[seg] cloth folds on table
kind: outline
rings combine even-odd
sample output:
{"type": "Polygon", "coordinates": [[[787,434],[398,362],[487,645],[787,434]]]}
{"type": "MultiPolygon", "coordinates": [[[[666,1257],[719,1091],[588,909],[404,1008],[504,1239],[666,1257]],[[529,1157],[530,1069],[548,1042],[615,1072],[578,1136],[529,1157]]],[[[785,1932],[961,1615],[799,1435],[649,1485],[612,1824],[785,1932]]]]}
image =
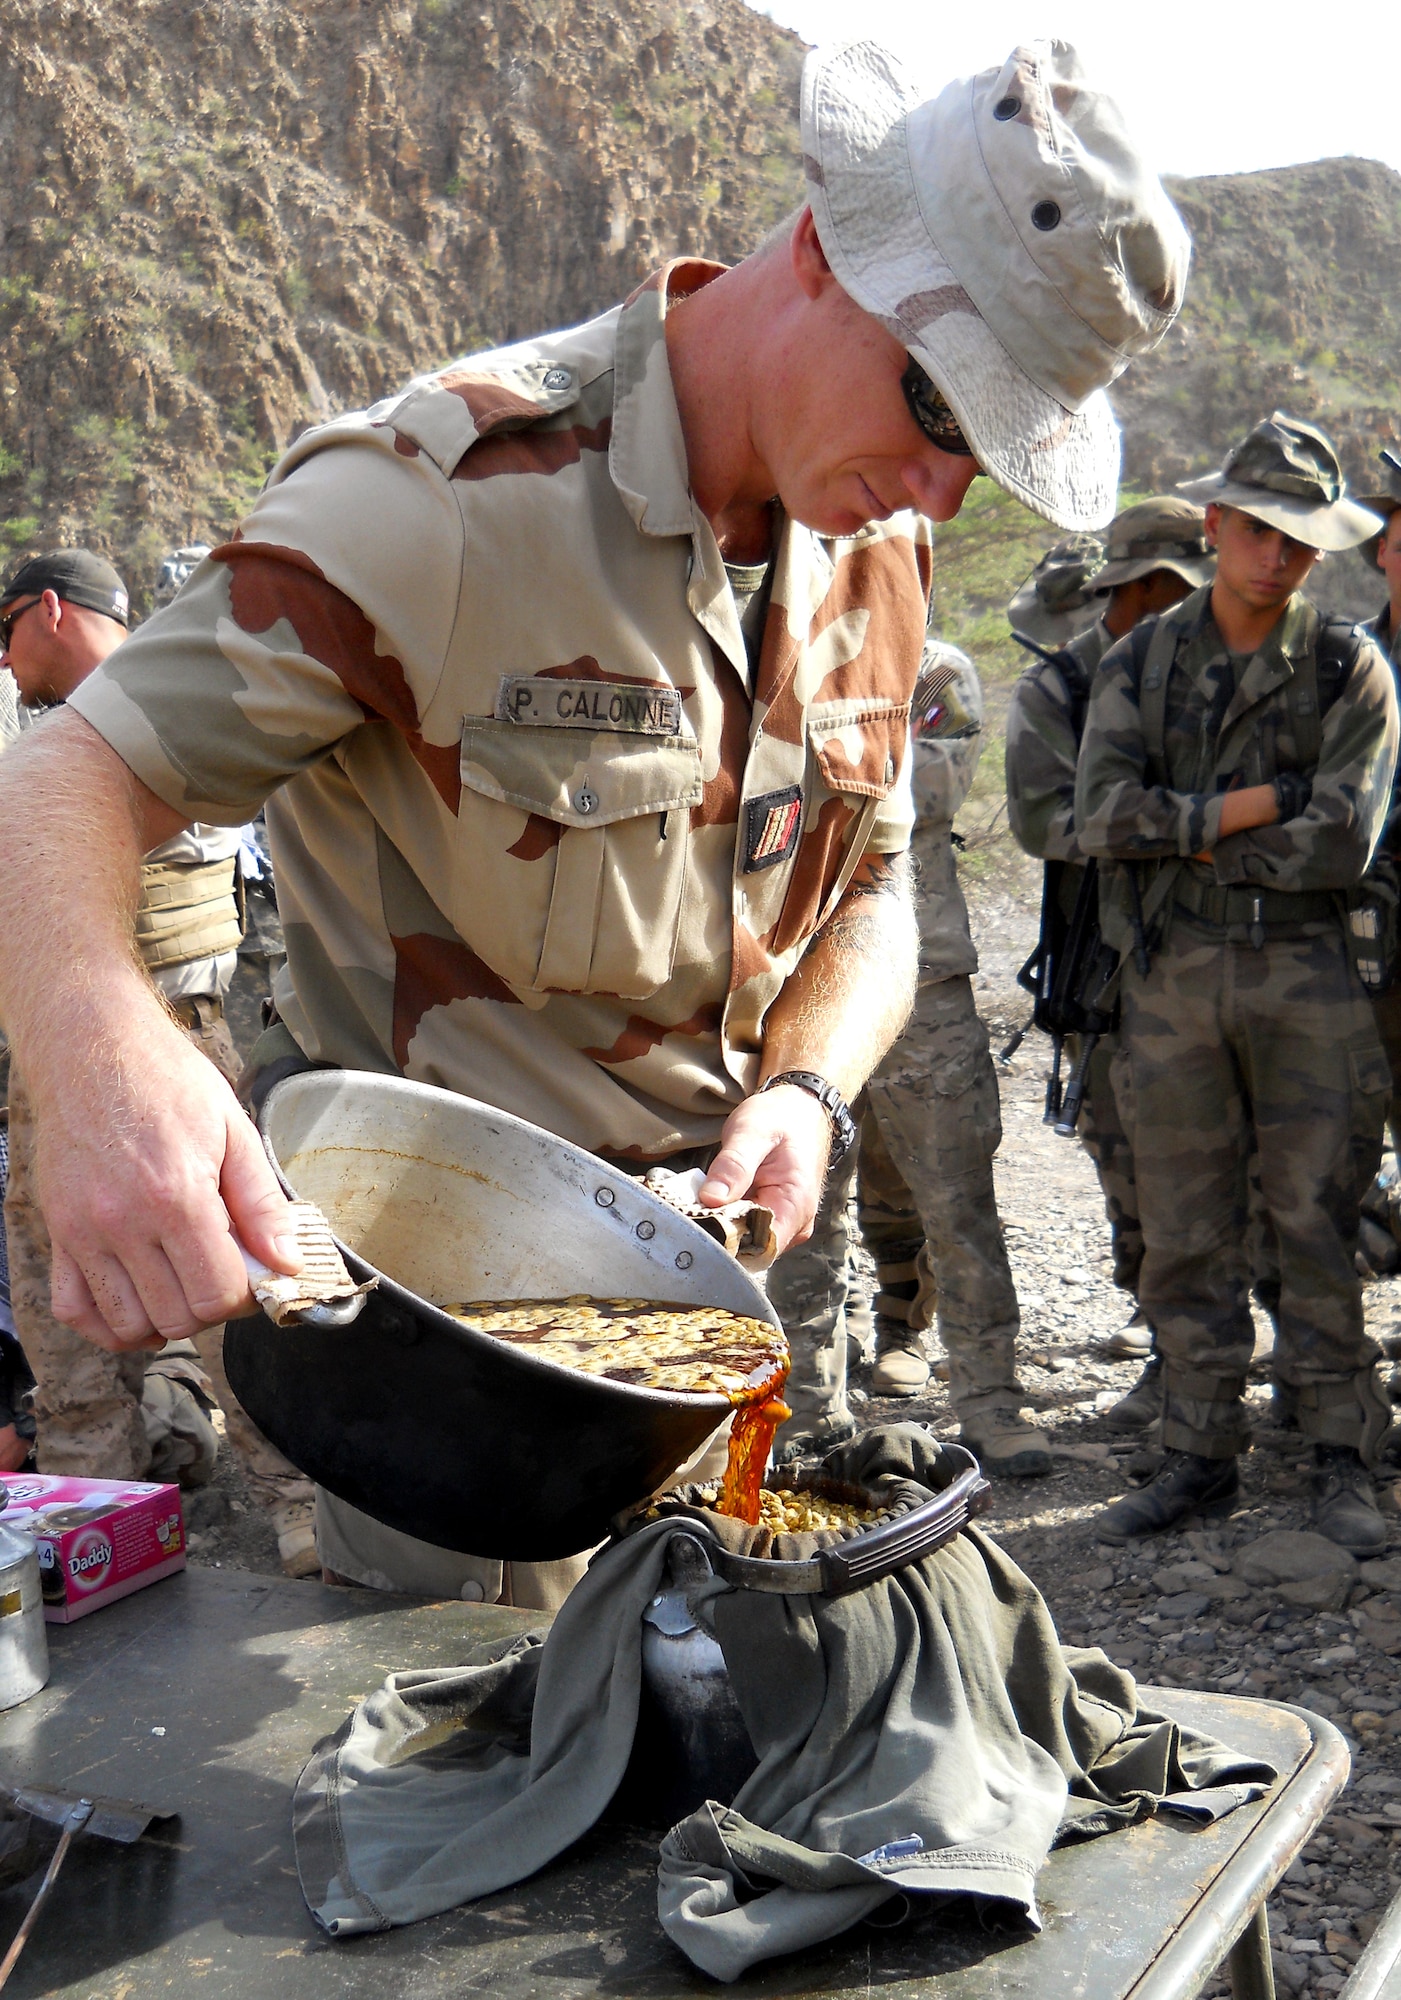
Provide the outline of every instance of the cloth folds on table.
{"type": "MultiPolygon", "coordinates": [[[[717,1637],[759,1764],[732,1803],[710,1801],[668,1833],[660,1845],[659,1919],[670,1936],[708,1974],[729,1981],[760,1960],[836,1935],[897,1893],[976,1896],[1009,1906],[1036,1926],[1035,1877],[1054,1843],[1099,1834],[1179,1803],[1211,1818],[1258,1794],[1275,1772],[1140,1706],[1133,1678],[1096,1650],[1063,1649],[1036,1587],[988,1536],[971,1527],[930,1557],[845,1597],[756,1593],[709,1578],[691,1596],[692,1614],[717,1637]]],[[[710,1513],[677,1511],[645,1524],[601,1552],[546,1632],[485,1649],[456,1669],[392,1674],[312,1756],[298,1783],[293,1820],[302,1889],[317,1921],[337,1937],[414,1921],[523,1880],[561,1853],[604,1814],[626,1770],[640,1703],[642,1611],[667,1580],[670,1541],[702,1525],[735,1553],[810,1554],[813,1538],[777,1537],[710,1513]]],[[[839,1480],[942,1487],[951,1475],[936,1442],[916,1426],[893,1426],[832,1453],[826,1467],[839,1480]]]]}

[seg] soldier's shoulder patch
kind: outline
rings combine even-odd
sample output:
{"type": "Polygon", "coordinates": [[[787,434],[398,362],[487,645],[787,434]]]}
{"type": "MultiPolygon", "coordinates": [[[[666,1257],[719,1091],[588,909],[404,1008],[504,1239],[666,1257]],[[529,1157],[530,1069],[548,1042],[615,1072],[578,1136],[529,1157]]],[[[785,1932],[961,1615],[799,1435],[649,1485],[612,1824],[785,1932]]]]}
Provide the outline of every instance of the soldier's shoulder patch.
{"type": "Polygon", "coordinates": [[[800,785],[794,785],[754,797],[744,802],[742,872],[754,872],[779,864],[792,852],[799,834],[802,815],[802,793],[800,785]]]}

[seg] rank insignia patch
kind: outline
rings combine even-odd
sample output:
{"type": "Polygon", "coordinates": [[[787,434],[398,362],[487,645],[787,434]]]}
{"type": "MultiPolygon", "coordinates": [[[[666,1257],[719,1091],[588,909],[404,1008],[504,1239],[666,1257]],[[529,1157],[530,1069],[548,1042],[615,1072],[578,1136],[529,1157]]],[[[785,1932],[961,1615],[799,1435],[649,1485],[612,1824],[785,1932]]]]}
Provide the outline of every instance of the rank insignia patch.
{"type": "Polygon", "coordinates": [[[796,843],[802,818],[802,796],[800,787],[795,785],[752,798],[744,803],[744,847],[743,872],[755,872],[778,864],[790,855],[796,843]]]}

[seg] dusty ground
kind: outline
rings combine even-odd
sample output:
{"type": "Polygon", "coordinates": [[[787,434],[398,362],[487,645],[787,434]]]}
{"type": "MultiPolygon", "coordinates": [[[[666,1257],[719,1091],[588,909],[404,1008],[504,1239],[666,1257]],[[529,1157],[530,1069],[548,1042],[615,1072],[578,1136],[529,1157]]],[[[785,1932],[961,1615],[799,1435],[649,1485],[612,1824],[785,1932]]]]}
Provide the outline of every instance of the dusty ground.
{"type": "MultiPolygon", "coordinates": [[[[1223,1524],[1125,1551],[1108,1551],[1093,1541],[1092,1516],[1127,1486],[1130,1463],[1143,1447],[1110,1429],[1104,1412],[1135,1380],[1136,1365],[1104,1359],[1097,1344],[1123,1324],[1129,1310],[1110,1282],[1107,1236],[1093,1170],[1077,1144],[1056,1138],[1041,1122],[1047,1044],[1033,1034],[1001,1075],[1005,1135],[998,1171],[999,1203],[1021,1298],[1026,1405],[1052,1442],[1057,1468],[1048,1480],[999,1484],[990,1524],[1042,1588],[1068,1641],[1099,1645],[1146,1681],[1294,1701],[1329,1716],[1345,1732],[1354,1753],[1353,1784],[1275,1897],[1276,1979],[1282,1995],[1334,1995],[1401,1879],[1401,1701],[1395,1664],[1401,1656],[1401,1507],[1389,1486],[1382,1502],[1396,1529],[1385,1567],[1359,1574],[1348,1558],[1312,1592],[1332,1609],[1305,1608],[1238,1574],[1250,1546],[1272,1531],[1308,1528],[1307,1459],[1296,1435],[1277,1429],[1270,1420],[1263,1345],[1250,1395],[1256,1418],[1255,1447],[1244,1462],[1242,1505],[1223,1524]]],[[[1030,884],[999,873],[977,886],[974,914],[983,960],[978,999],[999,1046],[1028,1011],[1013,979],[1035,931],[1030,884]]],[[[192,1551],[199,1560],[258,1570],[276,1569],[276,1539],[246,1496],[237,1466],[225,1457],[212,1488],[191,1498],[192,1551]]],[[[1367,1287],[1368,1318],[1379,1337],[1401,1325],[1401,1285],[1387,1280],[1367,1287]]],[[[918,1404],[863,1403],[867,1419],[916,1416],[948,1429],[947,1401],[939,1387],[918,1404]]]]}

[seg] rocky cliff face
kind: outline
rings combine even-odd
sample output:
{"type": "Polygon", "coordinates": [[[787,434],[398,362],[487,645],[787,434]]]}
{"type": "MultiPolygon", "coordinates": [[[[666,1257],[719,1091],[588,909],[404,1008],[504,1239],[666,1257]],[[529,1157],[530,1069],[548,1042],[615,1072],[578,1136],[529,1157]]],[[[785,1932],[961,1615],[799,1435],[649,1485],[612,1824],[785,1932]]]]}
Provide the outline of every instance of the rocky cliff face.
{"type": "Polygon", "coordinates": [[[799,198],[796,95],[802,45],[735,0],[297,0],[9,0],[0,34],[0,556],[78,538],[103,548],[124,566],[140,603],[166,546],[223,534],[247,505],[273,457],[304,423],[370,401],[421,369],[471,348],[586,317],[618,299],[665,254],[683,250],[734,259],[799,198]]]}
{"type": "MultiPolygon", "coordinates": [[[[224,534],[247,506],[273,457],[304,423],[365,403],[451,355],[600,311],[671,251],[737,258],[801,195],[795,103],[802,45],[737,0],[127,0],[10,0],[0,16],[0,559],[80,538],[115,556],[142,604],[167,546],[224,534]]],[[[1401,176],[1364,162],[1338,161],[1280,172],[1179,183],[1174,190],[1197,240],[1193,286],[1179,328],[1115,392],[1127,434],[1126,474],[1139,487],[1162,485],[1215,459],[1255,417],[1279,403],[1336,430],[1355,474],[1401,423],[1401,176]]]]}
{"type": "Polygon", "coordinates": [[[1341,159],[1266,172],[1169,184],[1194,239],[1193,266],[1186,307],[1158,351],[1128,372],[1113,394],[1126,434],[1125,474],[1136,486],[1157,488],[1187,476],[1221,455],[1259,417],[1278,407],[1324,427],[1339,447],[1351,476],[1375,478],[1378,446],[1401,438],[1401,175],[1375,162],[1341,159]]]}

